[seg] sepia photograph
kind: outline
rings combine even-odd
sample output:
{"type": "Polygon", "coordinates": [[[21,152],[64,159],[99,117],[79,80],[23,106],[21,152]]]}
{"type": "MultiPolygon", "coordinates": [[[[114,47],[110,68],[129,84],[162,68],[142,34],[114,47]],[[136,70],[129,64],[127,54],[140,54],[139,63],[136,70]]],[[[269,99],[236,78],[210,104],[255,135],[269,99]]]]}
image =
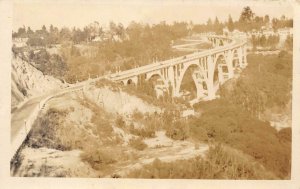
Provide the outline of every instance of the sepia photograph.
{"type": "Polygon", "coordinates": [[[292,180],[292,151],[294,127],[292,123],[293,91],[293,70],[294,22],[295,12],[290,1],[254,1],[249,0],[233,1],[94,1],[56,1],[20,0],[11,2],[12,8],[9,51],[10,60],[9,64],[10,108],[6,110],[10,115],[9,145],[7,149],[10,179],[29,177],[54,178],[91,178],[120,180],[124,179],[143,180],[177,179],[218,180],[292,180]]]}

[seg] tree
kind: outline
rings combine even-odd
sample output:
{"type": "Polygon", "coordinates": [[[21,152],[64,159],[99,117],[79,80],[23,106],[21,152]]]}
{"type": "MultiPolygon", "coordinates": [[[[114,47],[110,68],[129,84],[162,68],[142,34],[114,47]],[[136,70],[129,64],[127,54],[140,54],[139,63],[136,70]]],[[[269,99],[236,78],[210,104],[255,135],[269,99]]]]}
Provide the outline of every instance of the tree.
{"type": "Polygon", "coordinates": [[[60,32],[60,40],[63,41],[67,41],[71,40],[72,35],[71,34],[71,30],[70,32],[69,28],[63,27],[60,32]]]}
{"type": "Polygon", "coordinates": [[[267,40],[265,35],[262,35],[260,39],[260,44],[263,48],[264,47],[267,45],[267,40]]]}
{"type": "Polygon", "coordinates": [[[249,6],[246,7],[245,6],[240,16],[239,22],[240,20],[240,22],[249,23],[251,22],[254,16],[254,14],[249,6]]]}
{"type": "Polygon", "coordinates": [[[293,37],[289,35],[288,35],[285,41],[285,46],[287,49],[288,50],[292,50],[293,48],[293,37]]]}
{"type": "Polygon", "coordinates": [[[282,15],[280,19],[282,20],[280,21],[285,21],[286,19],[285,15],[282,15]]]}
{"type": "Polygon", "coordinates": [[[231,16],[230,14],[228,18],[228,22],[227,26],[229,31],[232,32],[234,29],[234,24],[231,16]]]}
{"type": "Polygon", "coordinates": [[[124,27],[122,23],[119,23],[116,28],[115,34],[121,39],[124,39],[125,35],[125,31],[124,27]]]}
{"type": "Polygon", "coordinates": [[[272,21],[272,26],[275,31],[277,31],[277,30],[279,27],[279,20],[277,18],[273,18],[272,21]]]}
{"type": "Polygon", "coordinates": [[[35,33],[30,29],[32,28],[28,27],[27,30],[27,35],[29,36],[35,33]]]}
{"type": "Polygon", "coordinates": [[[251,42],[253,47],[253,51],[255,51],[257,46],[257,42],[258,43],[255,35],[252,35],[251,40],[251,42]]]}
{"type": "Polygon", "coordinates": [[[45,25],[44,26],[43,24],[42,29],[43,34],[47,34],[48,33],[45,25]]]}
{"type": "Polygon", "coordinates": [[[264,19],[264,23],[267,24],[271,21],[270,20],[269,15],[265,15],[264,19]]]}
{"type": "Polygon", "coordinates": [[[238,23],[239,29],[243,31],[247,31],[253,29],[253,20],[254,14],[249,6],[246,7],[245,6],[240,16],[238,23]]]}
{"type": "Polygon", "coordinates": [[[215,27],[217,27],[221,24],[220,23],[218,19],[218,17],[216,17],[214,23],[215,27]]]}
{"type": "Polygon", "coordinates": [[[117,35],[118,30],[117,32],[118,28],[117,26],[112,20],[109,24],[110,31],[111,37],[112,40],[116,34],[117,35]]]}
{"type": "Polygon", "coordinates": [[[212,31],[212,28],[213,26],[211,18],[209,18],[207,22],[207,26],[206,24],[207,28],[207,31],[212,31]]]}
{"type": "Polygon", "coordinates": [[[19,37],[25,37],[26,33],[26,30],[24,25],[23,27],[21,27],[19,28],[16,36],[19,37]]]}
{"type": "Polygon", "coordinates": [[[213,31],[217,33],[215,34],[222,34],[222,27],[221,23],[220,23],[218,18],[216,16],[213,27],[213,31]]]}
{"type": "Polygon", "coordinates": [[[51,34],[54,33],[54,28],[52,24],[50,26],[50,32],[51,34]]]}

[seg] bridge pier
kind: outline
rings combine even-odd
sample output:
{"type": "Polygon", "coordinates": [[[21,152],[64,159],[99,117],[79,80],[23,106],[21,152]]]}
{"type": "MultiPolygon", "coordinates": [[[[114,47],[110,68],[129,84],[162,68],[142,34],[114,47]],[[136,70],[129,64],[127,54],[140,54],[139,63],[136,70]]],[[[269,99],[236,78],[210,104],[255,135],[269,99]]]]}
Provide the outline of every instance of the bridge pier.
{"type": "Polygon", "coordinates": [[[200,71],[195,71],[192,76],[194,83],[195,83],[197,96],[196,98],[199,99],[205,96],[205,93],[207,93],[207,89],[205,85],[204,87],[204,82],[206,86],[206,81],[205,80],[202,76],[200,71]]]}
{"type": "Polygon", "coordinates": [[[214,68],[215,66],[211,56],[208,56],[207,61],[208,67],[208,71],[207,88],[208,96],[208,100],[211,100],[215,98],[214,83],[213,84],[214,72],[214,68]]]}
{"type": "Polygon", "coordinates": [[[233,67],[233,58],[234,54],[232,50],[231,50],[229,51],[228,51],[226,56],[225,59],[227,65],[228,71],[228,79],[233,78],[234,74],[233,67]]]}
{"type": "Polygon", "coordinates": [[[243,51],[242,49],[243,56],[242,54],[243,60],[243,68],[245,68],[246,67],[248,63],[247,62],[247,57],[246,59],[247,54],[247,50],[245,45],[243,48],[242,46],[243,51]]]}

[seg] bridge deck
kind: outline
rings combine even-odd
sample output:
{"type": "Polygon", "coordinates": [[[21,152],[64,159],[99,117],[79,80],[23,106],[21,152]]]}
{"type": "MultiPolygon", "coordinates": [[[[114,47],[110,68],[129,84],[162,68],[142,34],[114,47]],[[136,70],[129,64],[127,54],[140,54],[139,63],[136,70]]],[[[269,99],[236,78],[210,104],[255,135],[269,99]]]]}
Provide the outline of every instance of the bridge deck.
{"type": "Polygon", "coordinates": [[[229,49],[236,48],[242,45],[246,44],[246,41],[233,40],[232,42],[226,45],[222,46],[212,49],[200,52],[193,53],[185,56],[182,56],[175,58],[159,62],[143,66],[120,72],[121,73],[110,74],[109,79],[116,81],[129,78],[135,76],[158,70],[172,66],[182,63],[201,58],[214,54],[216,54],[229,49]]]}

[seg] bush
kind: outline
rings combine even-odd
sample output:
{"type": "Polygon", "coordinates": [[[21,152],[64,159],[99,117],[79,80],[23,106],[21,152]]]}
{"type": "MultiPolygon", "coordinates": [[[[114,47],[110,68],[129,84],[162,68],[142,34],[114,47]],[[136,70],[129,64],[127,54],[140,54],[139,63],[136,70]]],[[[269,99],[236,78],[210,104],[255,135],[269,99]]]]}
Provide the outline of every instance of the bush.
{"type": "Polygon", "coordinates": [[[144,143],[141,137],[137,138],[135,138],[130,140],[129,143],[130,146],[136,149],[141,151],[145,149],[146,147],[147,149],[147,144],[144,143]]]}
{"type": "Polygon", "coordinates": [[[172,139],[177,140],[184,140],[188,138],[189,136],[189,126],[185,123],[182,121],[175,121],[173,125],[171,127],[167,128],[166,132],[166,136],[167,136],[172,139]]]}
{"type": "Polygon", "coordinates": [[[113,130],[112,126],[111,125],[107,119],[101,117],[97,114],[94,114],[92,118],[91,122],[94,123],[93,131],[96,136],[107,137],[108,137],[112,134],[113,130]]]}
{"type": "Polygon", "coordinates": [[[115,163],[117,158],[116,154],[113,151],[109,150],[100,149],[96,149],[94,150],[89,151],[85,151],[81,154],[80,158],[81,156],[82,161],[85,161],[89,163],[94,169],[99,170],[108,165],[111,164],[115,163]]]}
{"type": "Polygon", "coordinates": [[[27,96],[27,90],[24,88],[23,89],[22,87],[21,92],[24,96],[27,96]]]}
{"type": "Polygon", "coordinates": [[[292,129],[290,128],[285,128],[281,129],[278,133],[278,137],[281,142],[291,142],[292,138],[292,129]]]}
{"type": "Polygon", "coordinates": [[[136,109],[135,109],[133,113],[132,114],[132,119],[138,121],[142,120],[144,117],[143,113],[142,113],[136,109]]]}
{"type": "Polygon", "coordinates": [[[117,127],[121,128],[125,128],[126,127],[126,123],[123,118],[122,116],[119,116],[117,117],[115,122],[117,127]]]}
{"type": "Polygon", "coordinates": [[[155,137],[155,132],[154,128],[148,128],[150,127],[137,129],[133,126],[135,125],[130,125],[130,129],[129,130],[131,134],[139,136],[143,138],[151,138],[155,137]]]}

